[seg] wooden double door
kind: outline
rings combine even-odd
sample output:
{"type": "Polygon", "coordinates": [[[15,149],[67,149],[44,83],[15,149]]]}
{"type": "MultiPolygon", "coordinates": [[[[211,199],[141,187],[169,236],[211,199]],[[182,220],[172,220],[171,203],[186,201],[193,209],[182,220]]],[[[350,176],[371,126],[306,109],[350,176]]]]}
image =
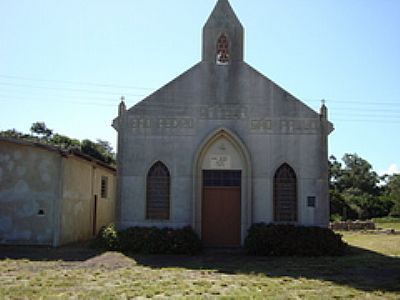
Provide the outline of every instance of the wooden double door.
{"type": "Polygon", "coordinates": [[[204,246],[209,247],[239,247],[241,243],[241,171],[233,170],[203,170],[203,177],[202,210],[202,241],[204,246]]]}

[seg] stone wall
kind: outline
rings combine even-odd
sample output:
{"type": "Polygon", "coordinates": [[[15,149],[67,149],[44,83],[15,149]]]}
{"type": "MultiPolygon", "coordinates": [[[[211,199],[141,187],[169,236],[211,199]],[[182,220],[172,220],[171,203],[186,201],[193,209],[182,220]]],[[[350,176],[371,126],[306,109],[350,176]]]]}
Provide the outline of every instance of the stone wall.
{"type": "Polygon", "coordinates": [[[0,243],[5,244],[22,244],[45,245],[52,245],[54,234],[54,216],[59,195],[60,167],[60,155],[54,151],[50,151],[32,145],[28,143],[0,140],[0,243]]]}
{"type": "Polygon", "coordinates": [[[330,223],[330,229],[335,230],[374,230],[376,229],[375,224],[371,221],[345,221],[343,222],[334,222],[330,223]]]}
{"type": "Polygon", "coordinates": [[[68,243],[90,239],[101,227],[114,221],[115,205],[115,184],[116,178],[114,169],[83,155],[62,151],[54,147],[26,141],[0,138],[0,244],[21,244],[57,246],[68,243]]]}
{"type": "Polygon", "coordinates": [[[63,159],[63,195],[60,208],[61,219],[60,238],[59,243],[60,245],[78,241],[82,241],[90,239],[99,231],[102,226],[107,225],[114,221],[115,205],[115,173],[106,168],[100,166],[96,164],[74,156],[69,156],[63,159]],[[101,183],[103,178],[105,178],[107,187],[105,192],[102,193],[101,183]]]}

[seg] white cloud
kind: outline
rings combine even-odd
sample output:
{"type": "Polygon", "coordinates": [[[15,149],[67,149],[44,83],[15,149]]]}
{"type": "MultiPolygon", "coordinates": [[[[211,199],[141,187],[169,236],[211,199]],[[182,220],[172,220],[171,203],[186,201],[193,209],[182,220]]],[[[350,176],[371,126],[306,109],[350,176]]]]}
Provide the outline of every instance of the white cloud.
{"type": "Polygon", "coordinates": [[[396,174],[399,173],[400,173],[400,171],[399,167],[395,164],[391,164],[388,169],[388,171],[387,171],[389,175],[392,175],[396,173],[396,174]]]}
{"type": "Polygon", "coordinates": [[[385,170],[381,170],[377,173],[380,175],[384,175],[385,174],[389,175],[398,174],[400,173],[400,169],[398,165],[396,164],[392,164],[385,170]]]}

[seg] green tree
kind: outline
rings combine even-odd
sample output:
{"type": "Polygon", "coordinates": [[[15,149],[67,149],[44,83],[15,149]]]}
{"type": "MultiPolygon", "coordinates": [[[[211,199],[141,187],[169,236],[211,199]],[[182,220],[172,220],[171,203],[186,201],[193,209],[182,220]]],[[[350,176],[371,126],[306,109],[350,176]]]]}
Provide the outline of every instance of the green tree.
{"type": "Polygon", "coordinates": [[[63,149],[76,149],[80,150],[80,148],[81,144],[79,140],[70,138],[67,136],[58,134],[54,134],[51,138],[49,142],[51,144],[59,147],[63,149]]]}
{"type": "Polygon", "coordinates": [[[51,129],[47,128],[46,124],[43,122],[36,122],[34,123],[33,123],[30,129],[31,133],[36,135],[39,136],[39,137],[47,140],[48,139],[52,136],[53,132],[51,129]]]}
{"type": "Polygon", "coordinates": [[[370,163],[357,155],[358,154],[345,154],[342,159],[345,165],[345,166],[340,175],[337,182],[339,190],[342,192],[348,189],[357,189],[366,194],[374,195],[376,196],[380,194],[380,189],[378,185],[380,178],[376,172],[372,170],[372,167],[370,163]]]}
{"type": "Polygon", "coordinates": [[[80,141],[61,134],[53,133],[53,130],[49,129],[44,122],[34,122],[31,127],[30,130],[32,134],[25,134],[13,129],[0,132],[0,136],[4,137],[27,140],[52,145],[61,149],[68,150],[75,150],[81,152],[107,164],[114,165],[116,164],[115,154],[109,142],[99,139],[95,142],[86,139],[81,142],[80,141]]]}
{"type": "Polygon", "coordinates": [[[330,189],[337,190],[339,190],[338,183],[341,177],[343,172],[342,168],[342,164],[339,162],[335,156],[331,155],[329,158],[329,167],[330,185],[330,189]]]}
{"type": "Polygon", "coordinates": [[[396,217],[400,217],[400,174],[396,174],[388,177],[387,189],[386,194],[388,198],[392,201],[393,205],[391,209],[390,215],[396,217]]]}
{"type": "Polygon", "coordinates": [[[332,155],[329,160],[330,166],[330,188],[331,214],[339,215],[344,219],[351,219],[358,218],[362,219],[376,217],[386,216],[390,211],[392,204],[383,194],[384,189],[379,184],[382,178],[373,170],[370,163],[356,154],[345,154],[342,159],[343,165],[332,155]]]}
{"type": "Polygon", "coordinates": [[[25,135],[24,134],[14,129],[10,129],[12,130],[8,130],[0,132],[0,136],[2,137],[15,138],[20,138],[25,135]]]}
{"type": "Polygon", "coordinates": [[[359,216],[359,214],[356,206],[350,206],[347,202],[345,198],[341,193],[334,189],[330,189],[329,193],[330,199],[330,211],[331,219],[332,221],[340,219],[342,220],[353,219],[357,219],[359,216]]]}
{"type": "Polygon", "coordinates": [[[97,139],[96,142],[97,146],[100,148],[103,153],[113,153],[113,149],[110,143],[107,141],[99,139],[97,139]]]}
{"type": "Polygon", "coordinates": [[[101,140],[99,140],[96,143],[91,141],[87,139],[86,139],[82,141],[81,146],[81,151],[86,154],[94,158],[109,164],[115,165],[116,162],[114,153],[112,152],[112,148],[109,143],[101,140]]]}
{"type": "Polygon", "coordinates": [[[392,205],[393,205],[391,201],[387,201],[387,199],[381,195],[377,196],[366,193],[357,188],[349,188],[342,194],[347,204],[355,211],[356,211],[359,219],[368,219],[370,218],[387,216],[390,212],[392,205]]]}
{"type": "Polygon", "coordinates": [[[387,185],[387,189],[388,193],[396,197],[400,197],[400,174],[395,174],[391,176],[389,176],[387,185]]]}

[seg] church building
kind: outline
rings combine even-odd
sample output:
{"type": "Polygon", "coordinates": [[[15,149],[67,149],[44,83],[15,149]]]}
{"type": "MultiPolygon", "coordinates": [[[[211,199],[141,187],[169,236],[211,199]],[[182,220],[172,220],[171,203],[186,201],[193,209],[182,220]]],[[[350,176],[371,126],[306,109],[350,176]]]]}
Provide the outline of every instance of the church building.
{"type": "Polygon", "coordinates": [[[112,123],[118,133],[117,204],[117,226],[121,229],[135,226],[180,227],[191,226],[198,234],[205,246],[218,247],[233,247],[242,245],[250,226],[255,223],[286,223],[309,226],[327,226],[329,219],[327,136],[333,131],[333,126],[327,119],[327,109],[323,104],[320,111],[316,112],[253,68],[244,61],[244,29],[227,0],[219,0],[203,29],[202,58],[200,62],[128,110],[122,100],[117,118],[112,123]]]}

